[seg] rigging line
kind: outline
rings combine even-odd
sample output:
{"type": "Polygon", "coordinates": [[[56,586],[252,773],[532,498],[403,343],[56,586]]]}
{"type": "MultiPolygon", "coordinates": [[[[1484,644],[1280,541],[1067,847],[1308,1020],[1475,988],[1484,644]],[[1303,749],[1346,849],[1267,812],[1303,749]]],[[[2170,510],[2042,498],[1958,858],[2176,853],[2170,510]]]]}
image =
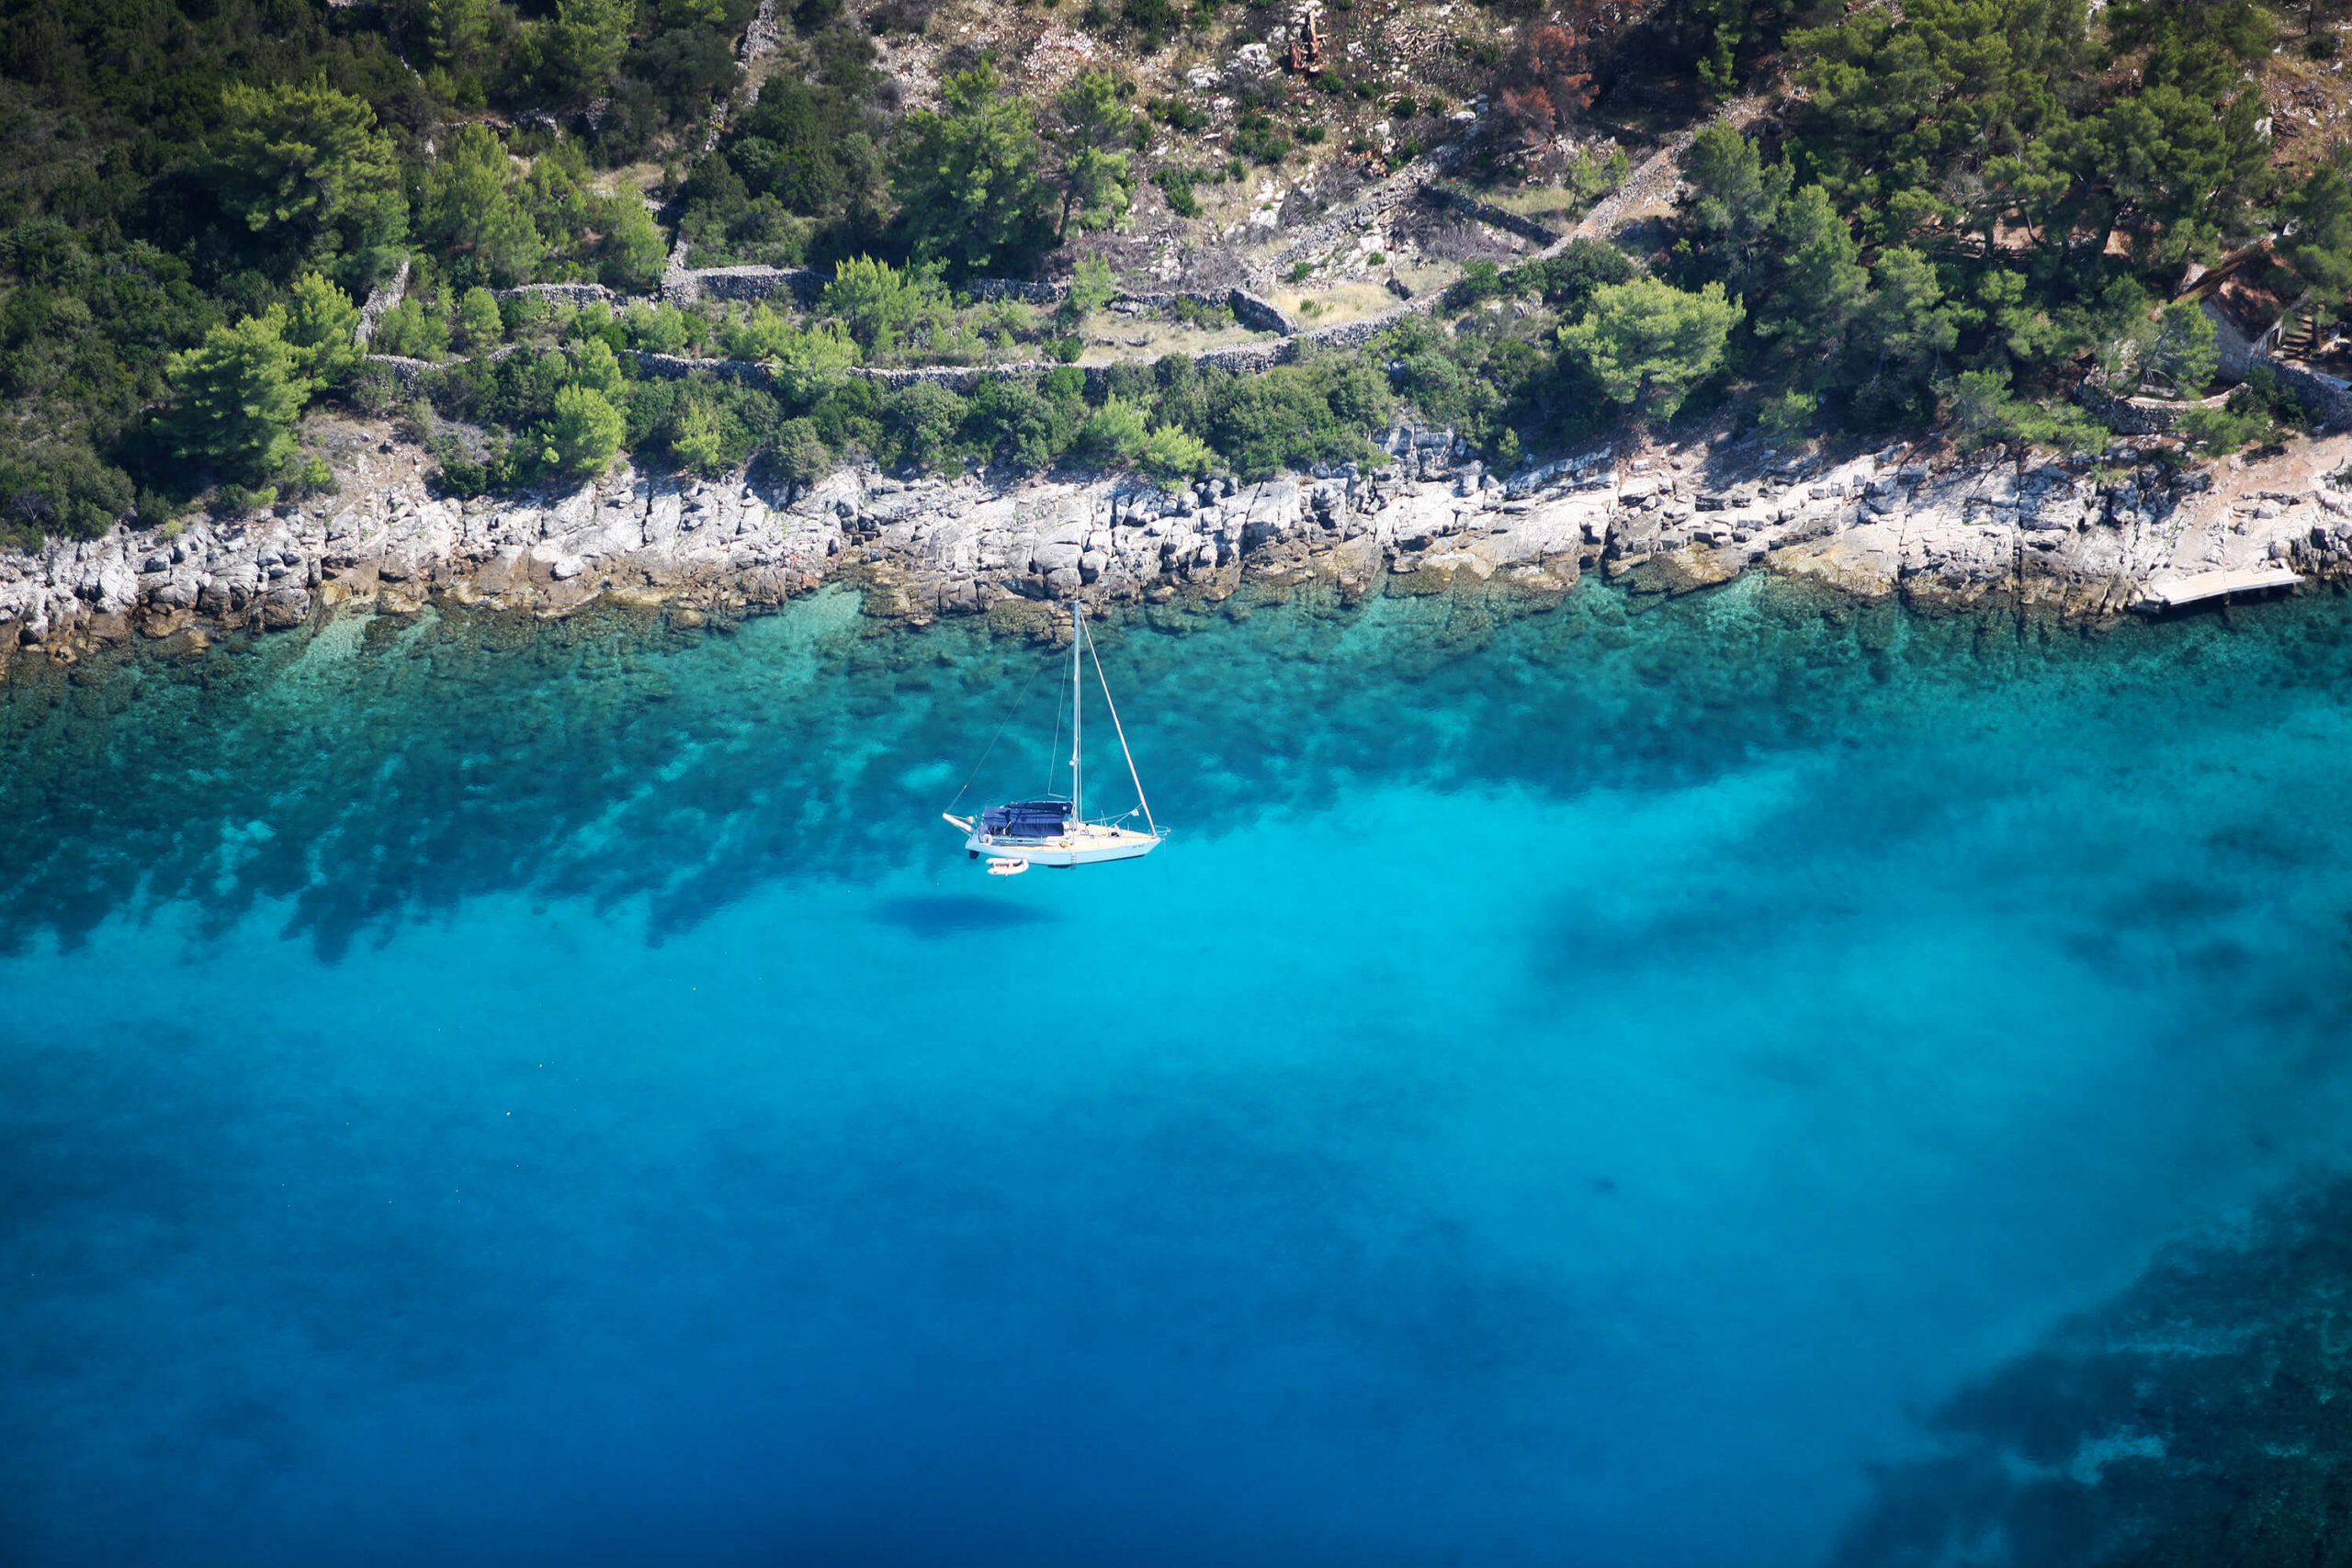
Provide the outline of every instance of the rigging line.
{"type": "Polygon", "coordinates": [[[947,808],[950,812],[961,800],[978,773],[983,767],[1023,703],[1037,674],[1039,667],[1034,664],[1030,673],[1013,705],[1009,706],[997,730],[947,808]]]}
{"type": "Polygon", "coordinates": [[[1129,769],[1148,826],[1156,837],[1157,829],[1124,733],[1123,728],[1101,666],[1091,631],[1086,634],[1087,649],[1096,670],[1100,683],[1129,769]]]}
{"type": "Polygon", "coordinates": [[[1062,700],[1057,694],[1056,726],[1053,740],[1046,754],[1047,773],[1042,794],[1050,798],[1054,794],[1054,775],[1057,765],[1059,731],[1064,710],[1062,700]]]}

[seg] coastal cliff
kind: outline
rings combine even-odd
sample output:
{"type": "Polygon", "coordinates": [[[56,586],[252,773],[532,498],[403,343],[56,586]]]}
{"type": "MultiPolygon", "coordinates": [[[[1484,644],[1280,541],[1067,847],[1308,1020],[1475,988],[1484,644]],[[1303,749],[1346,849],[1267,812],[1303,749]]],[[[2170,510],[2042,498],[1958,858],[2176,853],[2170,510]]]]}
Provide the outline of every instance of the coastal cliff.
{"type": "Polygon", "coordinates": [[[1782,454],[1752,443],[1597,448],[1504,477],[1485,468],[1450,432],[1394,428],[1382,462],[1246,484],[1216,478],[1170,493],[1128,477],[897,478],[851,466],[808,486],[773,486],[743,474],[708,482],[620,469],[588,486],[493,501],[437,495],[420,452],[368,425],[343,431],[344,494],[250,516],[204,516],[175,531],[129,528],[0,558],[0,658],[38,652],[68,659],[96,646],[199,628],[291,629],[354,600],[413,610],[435,595],[551,616],[603,600],[695,615],[758,609],[843,576],[864,587],[870,613],[914,621],[981,611],[1005,598],[1122,604],[1192,592],[1220,598],[1243,578],[1332,578],[1344,592],[1439,592],[1459,583],[1559,593],[1595,570],[1638,592],[1688,592],[1760,570],[1930,610],[1964,607],[1996,594],[2070,616],[2118,614],[2163,582],[2276,564],[2317,580],[2352,575],[2352,435],[2301,442],[2270,458],[2180,469],[2115,450],[2105,464],[1996,453],[1965,457],[1896,446],[1857,454],[1782,454]]]}

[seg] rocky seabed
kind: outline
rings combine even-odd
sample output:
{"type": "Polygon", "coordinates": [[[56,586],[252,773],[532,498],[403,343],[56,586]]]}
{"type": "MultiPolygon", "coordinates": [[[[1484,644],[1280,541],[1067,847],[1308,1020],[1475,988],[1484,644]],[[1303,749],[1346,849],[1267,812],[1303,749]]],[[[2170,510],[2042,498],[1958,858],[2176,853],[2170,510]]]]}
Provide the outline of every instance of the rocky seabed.
{"type": "Polygon", "coordinates": [[[664,607],[684,620],[776,604],[832,579],[855,582],[872,613],[920,623],[1012,599],[1121,604],[1230,593],[1245,580],[1331,580],[1344,592],[1429,593],[1471,584],[1562,593],[1593,570],[1639,592],[1691,592],[1757,570],[1930,609],[1961,609],[1996,594],[2082,616],[2123,611],[2154,581],[2278,563],[2318,579],[2352,575],[2352,491],[2338,484],[2352,436],[2328,436],[2270,462],[2174,471],[2156,464],[2098,468],[2028,457],[1929,464],[1900,446],[1840,459],[1731,452],[1598,449],[1504,478],[1486,470],[1449,431],[1391,431],[1383,463],[1246,484],[1215,479],[1170,494],[1127,477],[899,479],[855,468],[781,493],[740,475],[718,482],[651,476],[627,468],[571,492],[466,502],[433,494],[412,454],[368,493],[251,517],[203,517],[175,535],[119,526],[100,538],[0,557],[0,657],[74,658],[96,646],[226,627],[268,632],[301,626],[345,604],[413,612],[433,597],[557,616],[597,602],[664,607]]]}

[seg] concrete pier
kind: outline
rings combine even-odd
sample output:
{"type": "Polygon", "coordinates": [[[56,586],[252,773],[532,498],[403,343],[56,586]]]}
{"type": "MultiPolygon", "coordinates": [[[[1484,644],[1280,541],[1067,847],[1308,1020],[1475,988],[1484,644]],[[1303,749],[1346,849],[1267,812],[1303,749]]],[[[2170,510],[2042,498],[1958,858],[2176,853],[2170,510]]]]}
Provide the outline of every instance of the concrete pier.
{"type": "Polygon", "coordinates": [[[2208,601],[2231,597],[2236,594],[2292,588],[2302,581],[2301,575],[2282,565],[2250,569],[2214,570],[2184,577],[2159,579],[2148,583],[2143,596],[2131,606],[2143,613],[2154,614],[2208,601]]]}

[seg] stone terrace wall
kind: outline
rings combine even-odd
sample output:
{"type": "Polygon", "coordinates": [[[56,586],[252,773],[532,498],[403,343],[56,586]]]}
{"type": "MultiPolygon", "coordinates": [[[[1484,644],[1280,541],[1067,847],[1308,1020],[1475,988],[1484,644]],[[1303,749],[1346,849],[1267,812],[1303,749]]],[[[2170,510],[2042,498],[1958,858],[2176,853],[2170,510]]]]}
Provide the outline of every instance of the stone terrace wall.
{"type": "Polygon", "coordinates": [[[1035,305],[1057,304],[1066,296],[1068,287],[1064,284],[993,278],[970,279],[959,291],[977,300],[989,301],[1013,299],[1035,305]]]}
{"type": "Polygon", "coordinates": [[[404,257],[394,277],[375,288],[362,307],[359,320],[354,333],[356,343],[364,349],[369,342],[383,315],[396,306],[402,299],[412,271],[413,261],[404,257]]]}
{"type": "MultiPolygon", "coordinates": [[[[2125,435],[2155,435],[2177,432],[2182,417],[2191,410],[2224,408],[2228,393],[2193,401],[2120,397],[2109,392],[2092,378],[2086,378],[2077,387],[2076,400],[2111,431],[2125,435]]],[[[2334,378],[2256,351],[2245,362],[2248,370],[2256,366],[2267,367],[2281,385],[2295,393],[2312,415],[2314,426],[2352,430],[2352,389],[2334,378]]]]}
{"type": "Polygon", "coordinates": [[[2337,379],[2260,353],[2254,356],[2254,363],[2267,365],[2273,370],[2279,383],[2296,393],[2313,415],[2315,426],[2328,426],[2340,429],[2352,428],[2352,389],[2337,379]]]}
{"type": "Polygon", "coordinates": [[[574,282],[533,284],[492,291],[497,299],[532,297],[577,307],[599,302],[618,310],[628,302],[628,298],[603,285],[594,283],[574,282]]]}
{"type": "Polygon", "coordinates": [[[695,269],[687,274],[695,298],[737,302],[763,301],[788,296],[797,304],[812,304],[823,289],[826,279],[813,268],[778,268],[763,265],[695,269]]]}

